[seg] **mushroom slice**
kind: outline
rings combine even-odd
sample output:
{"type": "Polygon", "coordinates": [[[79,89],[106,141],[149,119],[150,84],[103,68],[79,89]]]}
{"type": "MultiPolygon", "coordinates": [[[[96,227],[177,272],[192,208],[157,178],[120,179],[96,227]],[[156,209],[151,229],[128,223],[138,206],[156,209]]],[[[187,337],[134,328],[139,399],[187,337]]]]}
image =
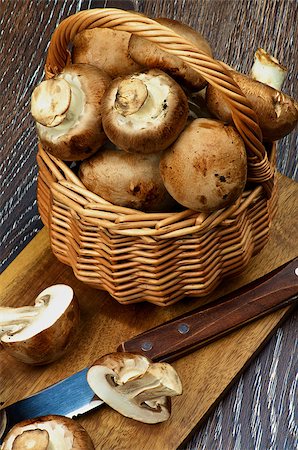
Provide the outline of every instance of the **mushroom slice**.
{"type": "Polygon", "coordinates": [[[284,81],[287,71],[287,69],[278,62],[278,60],[269,54],[262,48],[258,48],[255,55],[254,63],[251,70],[251,77],[256,80],[261,82],[277,90],[281,90],[282,85],[284,81]]]}
{"type": "Polygon", "coordinates": [[[44,149],[53,155],[64,160],[81,160],[90,156],[100,148],[106,138],[101,125],[101,99],[111,80],[107,74],[94,66],[81,64],[66,66],[60,74],[49,80],[44,81],[33,90],[31,101],[31,113],[36,122],[36,126],[39,139],[44,149]]]}
{"type": "Polygon", "coordinates": [[[51,362],[59,358],[64,354],[75,337],[79,322],[79,306],[71,287],[63,284],[49,287],[40,293],[35,301],[35,305],[16,308],[4,307],[0,307],[0,341],[6,351],[16,358],[26,363],[33,364],[43,364],[51,362]]]}
{"type": "Polygon", "coordinates": [[[182,385],[178,375],[172,366],[166,363],[153,363],[147,358],[143,356],[129,353],[111,353],[97,360],[87,373],[87,380],[91,388],[97,396],[110,406],[125,416],[146,423],[156,423],[165,421],[170,417],[171,411],[171,397],[181,395],[182,391],[182,385]]]}
{"type": "Polygon", "coordinates": [[[245,147],[243,140],[234,128],[216,120],[202,118],[192,121],[180,135],[173,145],[162,154],[160,165],[160,170],[166,189],[177,202],[190,209],[205,212],[209,212],[221,209],[230,205],[241,195],[245,187],[247,172],[247,159],[245,147]]]}
{"type": "Polygon", "coordinates": [[[9,431],[4,440],[2,445],[1,450],[94,450],[94,446],[89,435],[83,427],[78,422],[66,417],[55,415],[49,415],[23,421],[18,423],[9,431]]]}
{"type": "Polygon", "coordinates": [[[94,28],[81,31],[73,38],[72,61],[76,63],[90,64],[104,70],[112,79],[121,76],[125,76],[141,70],[141,66],[132,59],[128,53],[128,45],[131,34],[127,32],[123,31],[114,30],[106,28],[94,28]]]}
{"type": "MultiPolygon", "coordinates": [[[[184,85],[191,90],[200,90],[208,83],[193,69],[188,66],[182,59],[159,48],[156,44],[138,36],[133,34],[130,38],[128,52],[132,59],[142,66],[149,68],[157,68],[167,73],[171,76],[178,82],[184,85]]],[[[153,19],[162,25],[167,27],[190,42],[199,50],[211,56],[212,56],[212,51],[209,44],[200,33],[187,25],[175,20],[164,18],[153,19]]]]}
{"type": "Polygon", "coordinates": [[[146,154],[158,152],[168,147],[178,136],[186,124],[188,113],[188,105],[187,98],[181,87],[170,77],[161,71],[153,69],[146,72],[132,75],[114,80],[102,99],[102,117],[104,130],[109,139],[119,148],[126,151],[146,154]]]}
{"type": "Polygon", "coordinates": [[[4,409],[0,410],[0,441],[6,429],[7,423],[7,417],[6,413],[4,409]]]}
{"type": "Polygon", "coordinates": [[[115,205],[138,209],[144,211],[168,211],[172,210],[176,203],[166,190],[159,171],[160,153],[146,155],[126,152],[106,146],[101,151],[81,163],[79,171],[79,177],[87,189],[99,195],[106,200],[109,201],[115,205]]]}
{"type": "MultiPolygon", "coordinates": [[[[258,118],[260,127],[265,141],[273,141],[278,140],[290,133],[296,127],[298,120],[298,103],[291,97],[274,88],[252,78],[232,70],[230,74],[239,86],[243,93],[249,101],[258,118]]],[[[232,118],[230,109],[221,92],[209,84],[207,87],[206,97],[207,107],[214,116],[225,122],[232,123],[232,118]]]]}

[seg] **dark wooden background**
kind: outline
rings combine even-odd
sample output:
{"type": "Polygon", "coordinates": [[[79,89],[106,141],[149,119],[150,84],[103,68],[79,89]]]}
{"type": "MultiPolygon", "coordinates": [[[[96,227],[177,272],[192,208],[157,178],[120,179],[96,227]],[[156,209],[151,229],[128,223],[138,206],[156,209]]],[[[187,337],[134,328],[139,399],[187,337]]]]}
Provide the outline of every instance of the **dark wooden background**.
{"type": "MultiPolygon", "coordinates": [[[[181,20],[201,31],[210,42],[216,58],[223,60],[242,72],[249,71],[252,63],[254,51],[260,46],[272,53],[290,70],[283,90],[297,98],[298,40],[297,24],[298,18],[298,2],[294,0],[123,0],[106,1],[85,0],[0,0],[0,146],[1,150],[0,165],[1,188],[0,215],[1,271],[5,268],[42,227],[36,204],[36,137],[32,120],[29,112],[30,96],[33,89],[43,78],[43,66],[50,37],[58,23],[67,16],[83,9],[108,6],[136,9],[153,17],[164,16],[181,20]]],[[[297,312],[280,328],[260,355],[241,377],[238,383],[218,406],[208,420],[185,445],[185,449],[270,449],[275,450],[296,448],[298,427],[297,408],[297,340],[297,312]]],[[[278,170],[296,180],[298,176],[297,131],[278,143],[278,170]]]]}

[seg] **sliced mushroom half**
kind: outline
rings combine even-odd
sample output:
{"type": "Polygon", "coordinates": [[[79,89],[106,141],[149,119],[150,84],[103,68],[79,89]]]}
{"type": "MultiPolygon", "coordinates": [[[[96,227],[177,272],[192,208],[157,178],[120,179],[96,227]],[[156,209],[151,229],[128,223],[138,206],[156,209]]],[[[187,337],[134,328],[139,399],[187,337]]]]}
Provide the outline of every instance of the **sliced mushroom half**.
{"type": "MultiPolygon", "coordinates": [[[[189,89],[198,91],[204,87],[207,83],[196,71],[187,65],[182,59],[163,50],[153,43],[134,34],[130,37],[128,52],[132,59],[142,66],[148,68],[157,68],[167,73],[180,83],[189,89]]],[[[187,25],[175,20],[164,18],[153,19],[162,25],[167,27],[193,44],[198,50],[202,51],[212,57],[212,51],[209,44],[200,33],[187,25]]]]}
{"type": "Polygon", "coordinates": [[[99,398],[123,415],[141,422],[148,423],[156,423],[165,421],[170,417],[171,411],[171,397],[182,394],[182,385],[178,375],[172,366],[166,363],[153,363],[147,358],[143,356],[129,353],[112,353],[97,360],[89,370],[87,374],[87,380],[91,388],[99,398]]]}
{"type": "Polygon", "coordinates": [[[39,139],[44,149],[51,154],[63,160],[82,160],[92,155],[101,147],[105,139],[105,135],[102,129],[101,106],[101,99],[111,80],[105,72],[93,66],[85,64],[75,64],[65,67],[60,74],[49,80],[44,81],[33,90],[31,101],[31,113],[36,122],[36,126],[39,139]]]}
{"type": "Polygon", "coordinates": [[[94,446],[89,435],[83,427],[77,422],[66,417],[54,415],[50,415],[22,421],[18,423],[9,431],[4,440],[1,449],[4,450],[94,450],[94,446]]]}
{"type": "Polygon", "coordinates": [[[132,75],[114,80],[102,99],[102,113],[104,130],[110,140],[119,148],[126,151],[145,154],[158,152],[168,147],[178,136],[185,126],[189,112],[187,98],[181,87],[170,77],[161,71],[155,69],[146,72],[132,75]]]}
{"type": "Polygon", "coordinates": [[[63,355],[67,350],[76,335],[79,324],[79,306],[73,291],[70,286],[60,284],[49,287],[40,293],[36,299],[34,306],[27,306],[15,308],[5,307],[0,307],[0,341],[6,351],[19,360],[31,364],[45,364],[54,361],[63,355]]]}

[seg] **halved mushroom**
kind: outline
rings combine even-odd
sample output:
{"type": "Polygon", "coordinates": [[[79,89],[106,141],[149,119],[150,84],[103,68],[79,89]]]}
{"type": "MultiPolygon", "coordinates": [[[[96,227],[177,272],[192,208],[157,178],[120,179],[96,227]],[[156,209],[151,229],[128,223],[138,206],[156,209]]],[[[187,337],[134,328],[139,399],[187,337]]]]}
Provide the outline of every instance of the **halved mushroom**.
{"type": "Polygon", "coordinates": [[[22,421],[17,424],[9,431],[4,440],[1,449],[4,450],[94,450],[95,448],[88,433],[78,422],[66,417],[55,415],[50,415],[22,421]]]}
{"type": "Polygon", "coordinates": [[[101,99],[111,80],[107,74],[94,66],[81,64],[66,66],[60,74],[49,80],[44,81],[34,89],[31,101],[31,113],[36,122],[37,133],[44,150],[61,159],[70,161],[85,159],[97,151],[104,143],[105,135],[102,129],[101,108],[101,99]]]}
{"type": "Polygon", "coordinates": [[[6,429],[7,423],[7,417],[6,413],[4,409],[0,410],[0,441],[6,429]]]}
{"type": "MultiPolygon", "coordinates": [[[[179,82],[192,90],[201,90],[207,83],[195,70],[191,68],[180,58],[161,49],[155,44],[132,33],[129,43],[128,51],[133,60],[144,67],[151,68],[157,68],[167,73],[179,82]]],[[[212,51],[209,44],[200,33],[187,25],[175,20],[164,18],[154,18],[155,21],[169,28],[173,31],[192,43],[198,50],[202,51],[212,57],[212,51]]]]}
{"type": "Polygon", "coordinates": [[[131,34],[127,32],[114,30],[106,28],[95,28],[82,31],[75,36],[73,40],[72,59],[73,63],[81,63],[93,65],[105,71],[112,79],[120,76],[124,76],[141,70],[141,66],[132,59],[128,53],[128,44],[131,34]]]}
{"type": "Polygon", "coordinates": [[[67,350],[76,335],[78,328],[80,315],[78,302],[71,287],[63,284],[58,284],[47,288],[39,294],[35,301],[35,305],[15,308],[5,307],[0,307],[0,341],[6,351],[17,359],[26,363],[36,365],[49,363],[61,357],[67,350]]]}
{"type": "Polygon", "coordinates": [[[120,150],[107,147],[90,158],[81,163],[79,171],[79,177],[87,189],[99,195],[105,199],[116,205],[132,208],[144,211],[164,211],[171,210],[176,203],[165,188],[159,170],[160,154],[151,154],[147,155],[137,154],[130,154],[120,150]]]}
{"type": "Polygon", "coordinates": [[[188,125],[173,145],[163,153],[160,164],[160,171],[166,188],[175,200],[186,207],[197,211],[208,212],[224,208],[233,203],[241,194],[245,186],[247,173],[247,159],[245,147],[243,140],[234,128],[216,120],[202,118],[195,120],[188,125]]]}
{"type": "Polygon", "coordinates": [[[146,154],[158,152],[168,147],[178,136],[186,124],[188,113],[188,105],[187,98],[181,87],[170,77],[161,71],[157,70],[149,70],[149,71],[132,75],[114,80],[102,99],[102,113],[104,130],[109,139],[119,148],[126,151],[146,154]]]}
{"type": "MultiPolygon", "coordinates": [[[[293,98],[270,86],[248,76],[238,73],[234,70],[230,70],[230,74],[239,86],[241,90],[250,103],[258,118],[260,127],[265,141],[273,141],[278,140],[290,133],[296,127],[298,120],[298,104],[293,98]]],[[[232,118],[230,109],[223,96],[219,90],[209,84],[207,87],[206,98],[207,106],[211,113],[221,120],[232,124],[232,118]]],[[[280,84],[280,76],[278,75],[277,83],[280,84]]],[[[271,78],[271,84],[276,84],[271,78]]]]}
{"type": "Polygon", "coordinates": [[[181,395],[182,391],[182,385],[179,376],[172,366],[166,363],[153,363],[147,358],[143,356],[129,353],[111,353],[97,360],[88,371],[87,376],[87,380],[91,388],[97,396],[114,409],[127,417],[146,423],[156,423],[165,421],[170,417],[171,411],[171,397],[181,395]]]}

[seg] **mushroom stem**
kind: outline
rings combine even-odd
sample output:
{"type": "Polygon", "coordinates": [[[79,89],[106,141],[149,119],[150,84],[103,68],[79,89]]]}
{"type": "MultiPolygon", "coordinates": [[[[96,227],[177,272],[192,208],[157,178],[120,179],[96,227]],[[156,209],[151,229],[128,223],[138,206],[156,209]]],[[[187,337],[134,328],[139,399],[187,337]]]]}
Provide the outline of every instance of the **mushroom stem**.
{"type": "Polygon", "coordinates": [[[79,81],[70,77],[65,76],[65,78],[55,78],[43,81],[34,89],[31,100],[31,113],[36,122],[48,128],[54,129],[53,132],[55,136],[55,130],[57,134],[66,128],[70,128],[75,124],[83,109],[84,97],[79,81]]]}
{"type": "Polygon", "coordinates": [[[255,58],[254,63],[251,70],[251,77],[256,80],[268,85],[280,91],[284,81],[287,71],[287,69],[278,62],[278,60],[261,48],[258,48],[255,54],[255,58]]]}
{"type": "Polygon", "coordinates": [[[148,91],[146,85],[140,79],[136,78],[122,80],[120,84],[116,96],[115,107],[119,113],[125,116],[133,114],[140,110],[148,96],[148,91]]]}

